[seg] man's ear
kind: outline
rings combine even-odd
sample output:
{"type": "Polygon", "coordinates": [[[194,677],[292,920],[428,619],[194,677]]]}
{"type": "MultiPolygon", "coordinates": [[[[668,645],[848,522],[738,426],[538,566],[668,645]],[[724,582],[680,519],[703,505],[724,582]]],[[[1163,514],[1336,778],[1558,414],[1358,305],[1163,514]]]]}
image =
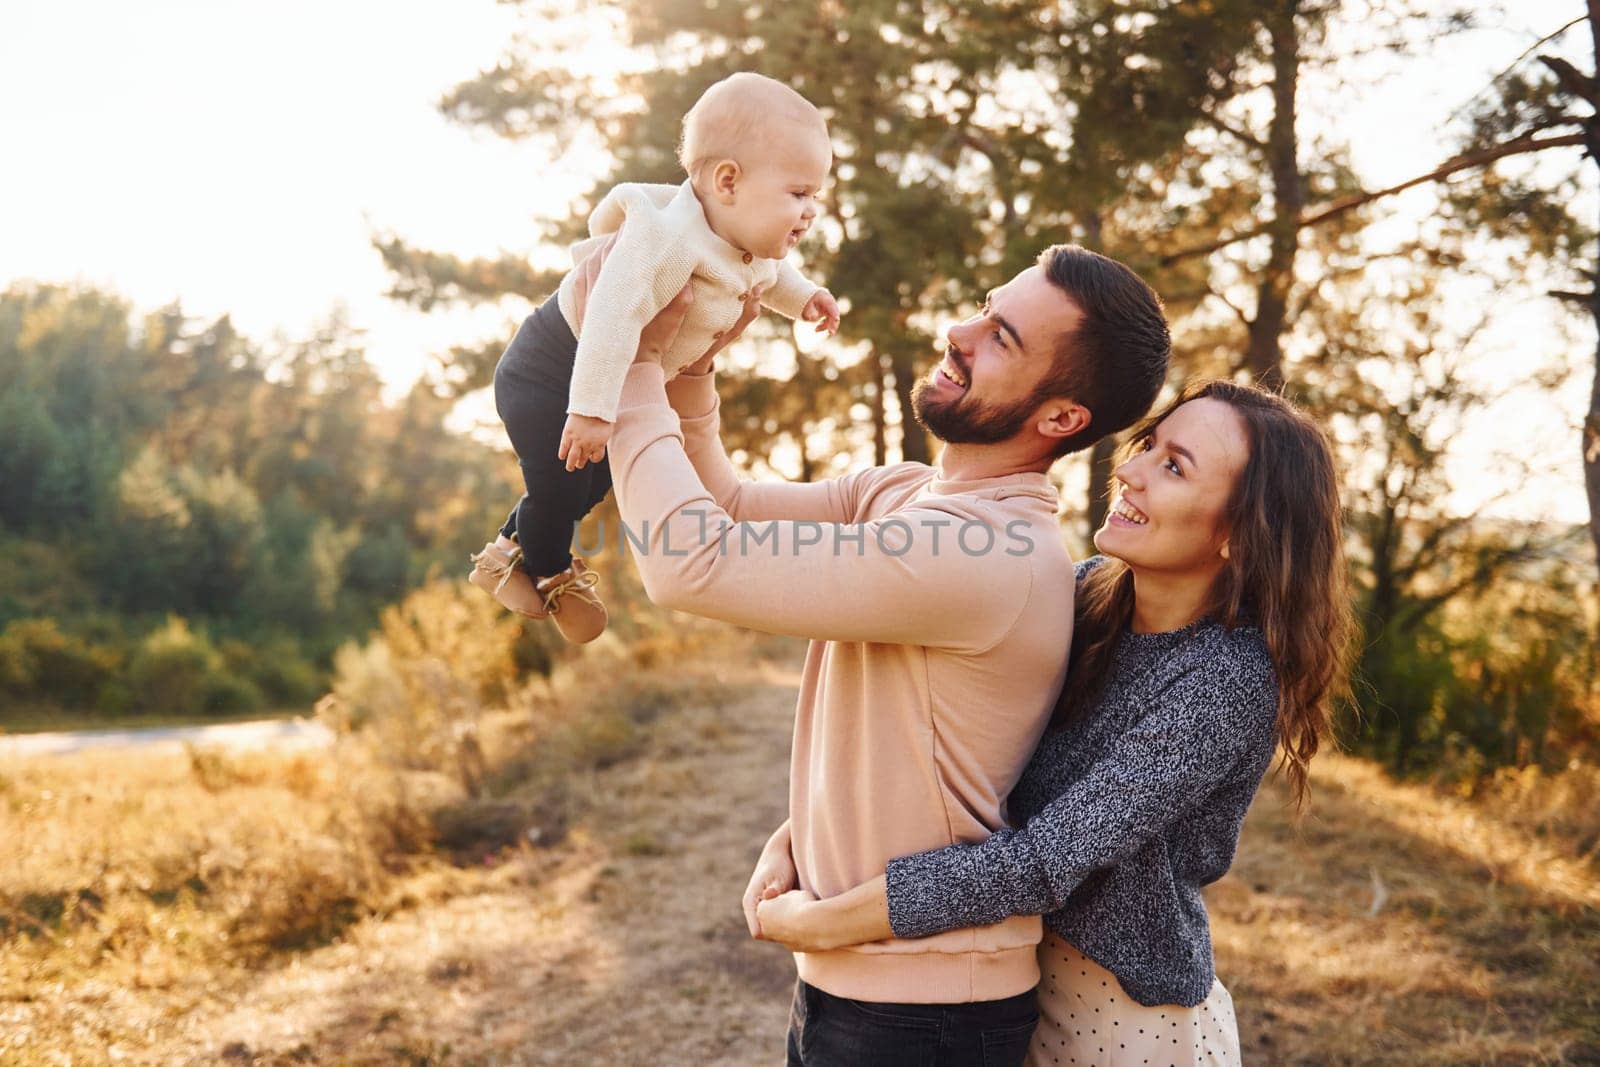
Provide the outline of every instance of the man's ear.
{"type": "Polygon", "coordinates": [[[1092,414],[1089,409],[1074,401],[1062,399],[1052,399],[1043,405],[1036,420],[1038,431],[1043,436],[1057,440],[1074,436],[1088,429],[1092,421],[1092,414]]]}
{"type": "Polygon", "coordinates": [[[718,161],[713,168],[711,174],[711,189],[714,196],[725,205],[731,205],[736,197],[737,187],[742,175],[742,171],[737,161],[729,159],[718,161]]]}

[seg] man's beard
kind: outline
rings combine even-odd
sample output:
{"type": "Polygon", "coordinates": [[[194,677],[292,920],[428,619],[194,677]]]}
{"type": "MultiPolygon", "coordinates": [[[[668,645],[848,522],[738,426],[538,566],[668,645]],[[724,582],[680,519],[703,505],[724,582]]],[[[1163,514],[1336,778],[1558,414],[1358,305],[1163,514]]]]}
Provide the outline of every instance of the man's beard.
{"type": "Polygon", "coordinates": [[[916,421],[935,437],[948,444],[995,444],[1012,438],[1025,426],[1041,402],[1032,396],[997,407],[972,398],[968,391],[952,401],[937,400],[933,394],[938,387],[925,375],[914,383],[911,395],[912,414],[916,421]]]}

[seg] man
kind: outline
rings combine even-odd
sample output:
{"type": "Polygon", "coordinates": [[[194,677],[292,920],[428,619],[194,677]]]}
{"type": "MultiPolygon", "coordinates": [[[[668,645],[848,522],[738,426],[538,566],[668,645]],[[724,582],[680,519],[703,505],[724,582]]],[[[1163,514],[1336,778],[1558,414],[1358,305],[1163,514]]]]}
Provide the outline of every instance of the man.
{"type": "MultiPolygon", "coordinates": [[[[1171,342],[1158,297],[1126,266],[1075,246],[1057,246],[988,297],[979,313],[949,328],[945,356],[913,390],[913,415],[945,445],[937,464],[900,463],[807,484],[742,482],[735,474],[718,439],[718,404],[707,357],[668,384],[651,355],[666,345],[689,292],[647,332],[624,386],[610,457],[622,521],[645,547],[635,553],[646,590],[657,604],[756,629],[811,638],[797,709],[790,783],[790,820],[773,842],[789,844],[801,887],[819,896],[834,895],[881,872],[890,858],[948,844],[982,840],[1003,825],[1002,804],[1043,731],[1065,675],[1073,618],[1074,568],[1058,536],[1056,493],[1046,473],[1055,460],[1125,428],[1148,410],[1165,376],[1171,342]]],[[[800,976],[788,1052],[794,1064],[887,1063],[905,1027],[937,1026],[954,1063],[983,1062],[982,1049],[1022,1032],[999,1062],[1021,1062],[1033,1013],[1039,919],[1019,916],[988,928],[795,956],[800,976]]]]}

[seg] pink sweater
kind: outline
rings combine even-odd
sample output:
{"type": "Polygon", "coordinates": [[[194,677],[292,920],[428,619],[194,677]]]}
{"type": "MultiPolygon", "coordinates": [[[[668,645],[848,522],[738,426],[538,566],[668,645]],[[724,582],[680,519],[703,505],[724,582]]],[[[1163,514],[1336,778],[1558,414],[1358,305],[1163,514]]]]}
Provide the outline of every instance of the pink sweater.
{"type": "MultiPolygon", "coordinates": [[[[794,856],[803,888],[826,898],[882,873],[891,858],[956,843],[981,841],[1003,825],[1002,804],[1041,735],[1065,675],[1073,614],[1073,569],[1056,524],[1057,493],[1043,473],[951,482],[926,464],[902,463],[815,483],[741,482],[719,443],[719,405],[710,375],[681,375],[668,386],[660,366],[637,363],[626,376],[609,457],[622,519],[647,550],[633,550],[647,591],[657,604],[759,630],[811,638],[797,708],[790,777],[790,812],[794,856]]],[[[950,1003],[998,999],[1024,992],[1037,983],[1038,916],[1017,916],[987,927],[796,956],[800,977],[833,995],[871,1001],[950,1003]]]]}

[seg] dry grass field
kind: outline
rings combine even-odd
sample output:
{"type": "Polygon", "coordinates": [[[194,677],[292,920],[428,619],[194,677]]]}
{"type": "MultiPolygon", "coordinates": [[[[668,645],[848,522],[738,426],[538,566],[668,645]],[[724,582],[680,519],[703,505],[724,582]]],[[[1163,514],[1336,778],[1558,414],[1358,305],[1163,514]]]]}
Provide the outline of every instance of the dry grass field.
{"type": "MultiPolygon", "coordinates": [[[[792,649],[771,660],[733,643],[715,655],[670,656],[577,694],[557,687],[539,708],[485,722],[488,790],[471,800],[455,777],[435,772],[394,773],[350,745],[290,756],[95,754],[0,765],[0,1061],[7,1064],[192,1063],[742,1065],[779,1062],[792,969],[779,949],[747,940],[736,903],[761,838],[783,814],[794,679],[792,649]]],[[[1264,791],[1249,822],[1235,871],[1210,893],[1220,969],[1236,1000],[1249,1064],[1600,1063],[1600,882],[1592,830],[1594,796],[1515,784],[1477,801],[1392,782],[1363,760],[1319,759],[1313,814],[1295,823],[1276,782],[1264,791]]]]}

